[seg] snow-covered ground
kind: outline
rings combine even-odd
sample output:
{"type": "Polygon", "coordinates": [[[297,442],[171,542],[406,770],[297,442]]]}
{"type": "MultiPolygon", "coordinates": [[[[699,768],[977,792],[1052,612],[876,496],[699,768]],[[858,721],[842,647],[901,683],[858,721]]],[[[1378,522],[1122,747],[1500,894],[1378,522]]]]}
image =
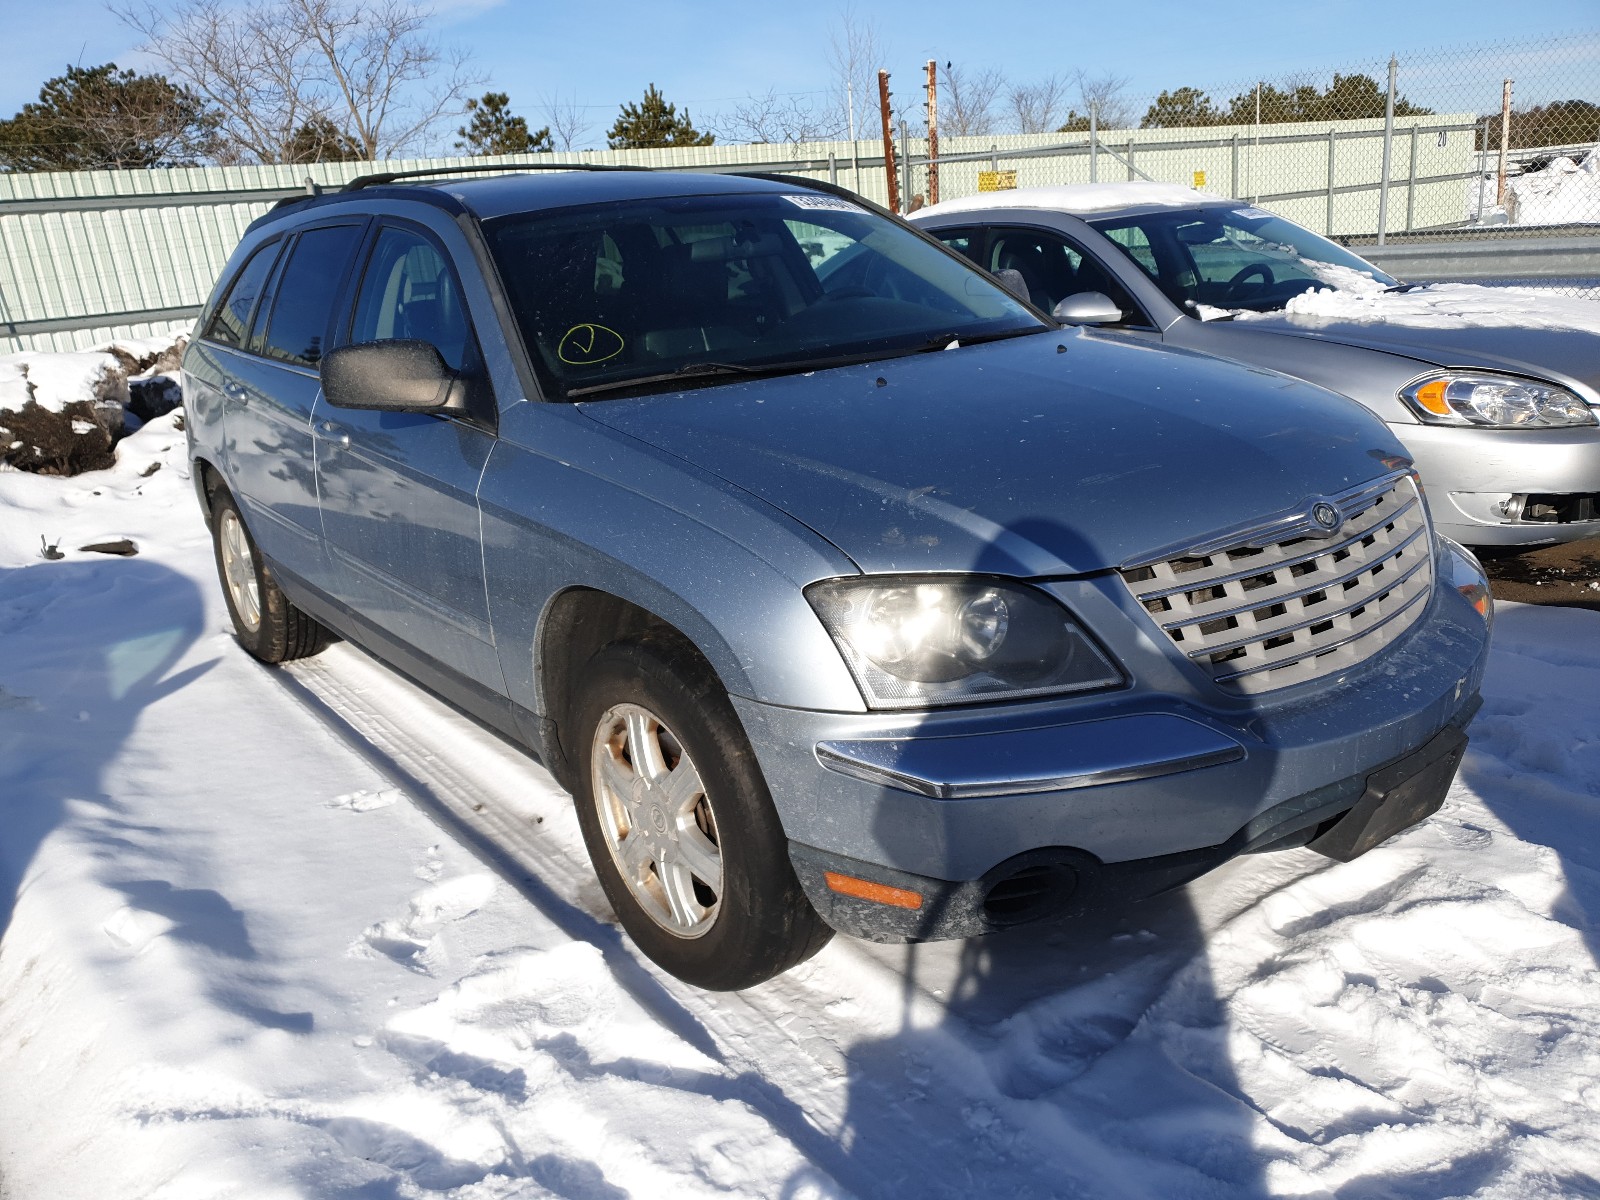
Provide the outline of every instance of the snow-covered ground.
{"type": "Polygon", "coordinates": [[[121,442],[116,469],[67,479],[0,472],[0,1190],[8,1200],[608,1197],[1505,1197],[1600,1196],[1600,934],[1600,613],[1516,606],[1503,608],[1473,746],[1443,812],[1351,865],[1299,851],[1239,860],[1181,892],[1115,917],[962,943],[883,948],[840,938],[798,971],[741,995],[704,995],[658,973],[619,934],[584,861],[570,804],[538,765],[345,645],[288,670],[260,667],[233,644],[171,416],[121,442]],[[138,556],[111,559],[76,548],[126,536],[138,556]],[[43,561],[41,536],[66,558],[43,561]]]}

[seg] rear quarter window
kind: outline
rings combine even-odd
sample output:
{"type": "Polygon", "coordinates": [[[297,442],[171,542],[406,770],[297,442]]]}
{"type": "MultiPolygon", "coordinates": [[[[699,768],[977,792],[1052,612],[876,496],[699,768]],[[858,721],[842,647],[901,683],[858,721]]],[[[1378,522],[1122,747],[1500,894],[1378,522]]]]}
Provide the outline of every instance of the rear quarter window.
{"type": "Polygon", "coordinates": [[[281,242],[275,238],[254,252],[229,286],[224,298],[217,306],[203,336],[207,339],[229,346],[240,347],[244,345],[251,315],[281,248],[281,242]]]}

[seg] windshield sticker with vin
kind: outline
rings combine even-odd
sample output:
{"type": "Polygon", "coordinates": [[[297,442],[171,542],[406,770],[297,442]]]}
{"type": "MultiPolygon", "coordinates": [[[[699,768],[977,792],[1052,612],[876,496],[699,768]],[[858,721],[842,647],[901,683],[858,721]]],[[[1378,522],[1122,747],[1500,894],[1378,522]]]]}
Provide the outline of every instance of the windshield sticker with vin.
{"type": "Polygon", "coordinates": [[[859,207],[839,197],[820,194],[787,194],[783,197],[794,205],[803,209],[854,212],[862,212],[859,207]]]}
{"type": "Polygon", "coordinates": [[[1262,219],[1270,217],[1271,214],[1257,208],[1251,207],[1246,207],[1233,210],[1234,215],[1249,219],[1262,219]]]}
{"type": "Polygon", "coordinates": [[[564,334],[557,348],[557,354],[561,361],[570,365],[581,366],[597,365],[617,356],[625,347],[624,339],[616,332],[605,326],[591,323],[582,323],[574,326],[564,334]]]}

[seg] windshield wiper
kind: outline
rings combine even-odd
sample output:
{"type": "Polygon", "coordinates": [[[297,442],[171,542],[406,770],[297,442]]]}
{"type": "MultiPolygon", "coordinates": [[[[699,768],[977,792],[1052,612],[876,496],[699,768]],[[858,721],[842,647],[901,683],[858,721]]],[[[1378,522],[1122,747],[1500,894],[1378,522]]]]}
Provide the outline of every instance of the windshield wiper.
{"type": "Polygon", "coordinates": [[[569,399],[655,384],[724,377],[767,377],[808,371],[825,367],[842,365],[865,360],[862,356],[839,356],[832,358],[787,361],[778,363],[750,365],[715,361],[686,364],[670,372],[624,378],[567,390],[565,394],[569,399]]]}
{"type": "Polygon", "coordinates": [[[1393,294],[1404,293],[1424,287],[1425,284],[1418,282],[1408,282],[1406,283],[1399,283],[1384,289],[1384,294],[1393,294]]]}
{"type": "Polygon", "coordinates": [[[1046,332],[1049,327],[1041,326],[987,333],[966,335],[953,332],[941,333],[916,346],[896,352],[894,356],[905,356],[922,353],[934,352],[997,341],[1025,335],[1046,332]]]}

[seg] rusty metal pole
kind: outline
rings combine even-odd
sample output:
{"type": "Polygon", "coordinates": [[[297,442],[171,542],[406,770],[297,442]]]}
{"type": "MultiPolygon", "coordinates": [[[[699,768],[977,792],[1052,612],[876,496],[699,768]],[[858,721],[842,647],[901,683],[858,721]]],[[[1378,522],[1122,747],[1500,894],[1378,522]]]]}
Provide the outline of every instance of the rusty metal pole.
{"type": "Polygon", "coordinates": [[[895,150],[891,122],[889,86],[889,72],[885,69],[879,69],[878,77],[882,132],[888,193],[888,208],[898,215],[901,211],[899,186],[896,171],[895,150]]]}
{"type": "Polygon", "coordinates": [[[1513,80],[1505,79],[1503,85],[1501,128],[1498,168],[1497,205],[1505,206],[1506,201],[1509,137],[1513,84],[1513,80]]]}
{"type": "Polygon", "coordinates": [[[927,154],[928,158],[927,173],[928,203],[932,205],[939,203],[937,112],[937,62],[931,59],[927,64],[927,121],[928,137],[927,154]]]}

